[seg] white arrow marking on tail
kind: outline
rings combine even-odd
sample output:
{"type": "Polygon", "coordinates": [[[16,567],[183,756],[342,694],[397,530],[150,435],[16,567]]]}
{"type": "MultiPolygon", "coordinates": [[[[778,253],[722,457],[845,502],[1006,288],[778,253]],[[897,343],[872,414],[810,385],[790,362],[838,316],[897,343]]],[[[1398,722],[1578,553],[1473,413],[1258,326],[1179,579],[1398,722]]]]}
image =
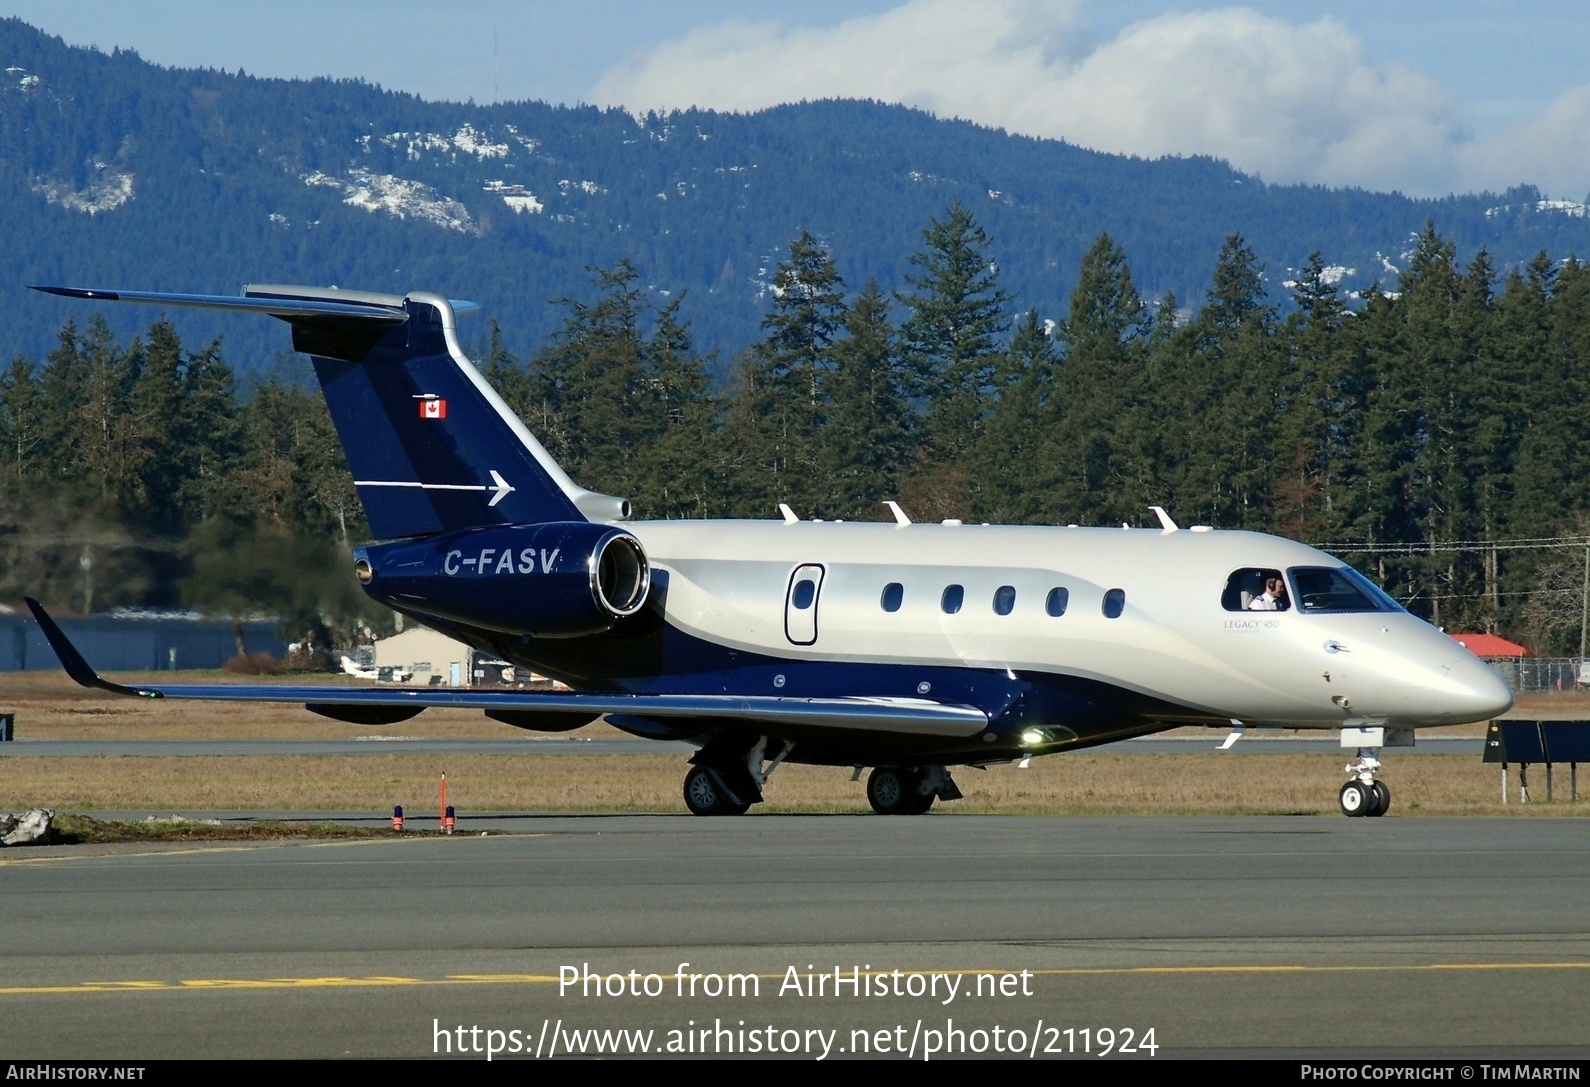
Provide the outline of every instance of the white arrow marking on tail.
{"type": "Polygon", "coordinates": [[[415,481],[354,481],[356,487],[386,487],[413,488],[425,490],[492,492],[493,496],[488,505],[494,507],[508,494],[513,493],[516,489],[504,480],[497,470],[489,470],[493,482],[491,486],[483,485],[429,484],[415,481]]]}
{"type": "Polygon", "coordinates": [[[488,505],[493,507],[507,495],[516,489],[507,483],[496,470],[490,470],[494,485],[492,489],[495,493],[488,505]]]}

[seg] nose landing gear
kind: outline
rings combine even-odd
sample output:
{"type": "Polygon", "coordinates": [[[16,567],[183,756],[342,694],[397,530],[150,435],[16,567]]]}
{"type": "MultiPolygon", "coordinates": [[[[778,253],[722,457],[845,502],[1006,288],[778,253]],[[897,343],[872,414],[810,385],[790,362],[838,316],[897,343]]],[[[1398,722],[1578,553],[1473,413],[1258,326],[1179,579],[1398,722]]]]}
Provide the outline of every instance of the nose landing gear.
{"type": "Polygon", "coordinates": [[[1383,815],[1389,807],[1391,798],[1389,787],[1382,782],[1374,781],[1367,785],[1359,780],[1347,782],[1342,788],[1339,799],[1342,812],[1349,817],[1369,816],[1376,817],[1383,815]]]}
{"type": "Polygon", "coordinates": [[[1344,769],[1352,778],[1340,789],[1339,802],[1343,814],[1352,817],[1378,817],[1385,814],[1391,804],[1391,791],[1384,782],[1376,780],[1375,775],[1381,768],[1377,748],[1358,748],[1358,756],[1355,762],[1348,764],[1344,769]]]}

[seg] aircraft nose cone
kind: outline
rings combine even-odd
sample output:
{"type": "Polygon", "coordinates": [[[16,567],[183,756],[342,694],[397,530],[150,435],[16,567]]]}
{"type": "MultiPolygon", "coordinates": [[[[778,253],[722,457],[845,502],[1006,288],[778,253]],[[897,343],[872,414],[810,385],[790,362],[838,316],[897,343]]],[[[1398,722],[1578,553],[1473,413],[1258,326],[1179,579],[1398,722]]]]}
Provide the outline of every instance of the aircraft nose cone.
{"type": "Polygon", "coordinates": [[[1514,693],[1490,666],[1466,652],[1450,666],[1442,697],[1443,708],[1447,717],[1455,722],[1465,722],[1491,719],[1507,711],[1513,705],[1514,693]]]}

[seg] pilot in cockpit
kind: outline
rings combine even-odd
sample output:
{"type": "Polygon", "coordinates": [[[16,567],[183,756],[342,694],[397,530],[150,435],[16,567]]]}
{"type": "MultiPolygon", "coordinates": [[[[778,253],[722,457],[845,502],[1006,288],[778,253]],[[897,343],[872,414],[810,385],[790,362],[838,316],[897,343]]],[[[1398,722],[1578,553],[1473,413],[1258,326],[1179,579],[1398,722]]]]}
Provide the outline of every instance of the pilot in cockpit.
{"type": "Polygon", "coordinates": [[[1265,582],[1265,591],[1248,603],[1248,610],[1261,611],[1277,611],[1289,609],[1284,581],[1279,576],[1269,576],[1265,582]]]}

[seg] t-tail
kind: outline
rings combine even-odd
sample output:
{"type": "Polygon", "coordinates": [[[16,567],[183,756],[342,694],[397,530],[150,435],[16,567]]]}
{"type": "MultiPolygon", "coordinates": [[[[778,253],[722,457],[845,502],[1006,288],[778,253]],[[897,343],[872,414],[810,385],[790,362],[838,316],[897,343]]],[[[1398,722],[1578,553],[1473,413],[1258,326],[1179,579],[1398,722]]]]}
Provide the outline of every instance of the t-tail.
{"type": "Polygon", "coordinates": [[[625,520],[630,514],[627,500],[588,491],[575,484],[464,355],[456,334],[456,313],[477,307],[421,291],[402,296],[302,286],[249,285],[241,297],[40,287],[34,289],[68,297],[254,312],[276,317],[291,324],[294,349],[310,355],[374,536],[381,539],[415,538],[492,526],[625,520]]]}

